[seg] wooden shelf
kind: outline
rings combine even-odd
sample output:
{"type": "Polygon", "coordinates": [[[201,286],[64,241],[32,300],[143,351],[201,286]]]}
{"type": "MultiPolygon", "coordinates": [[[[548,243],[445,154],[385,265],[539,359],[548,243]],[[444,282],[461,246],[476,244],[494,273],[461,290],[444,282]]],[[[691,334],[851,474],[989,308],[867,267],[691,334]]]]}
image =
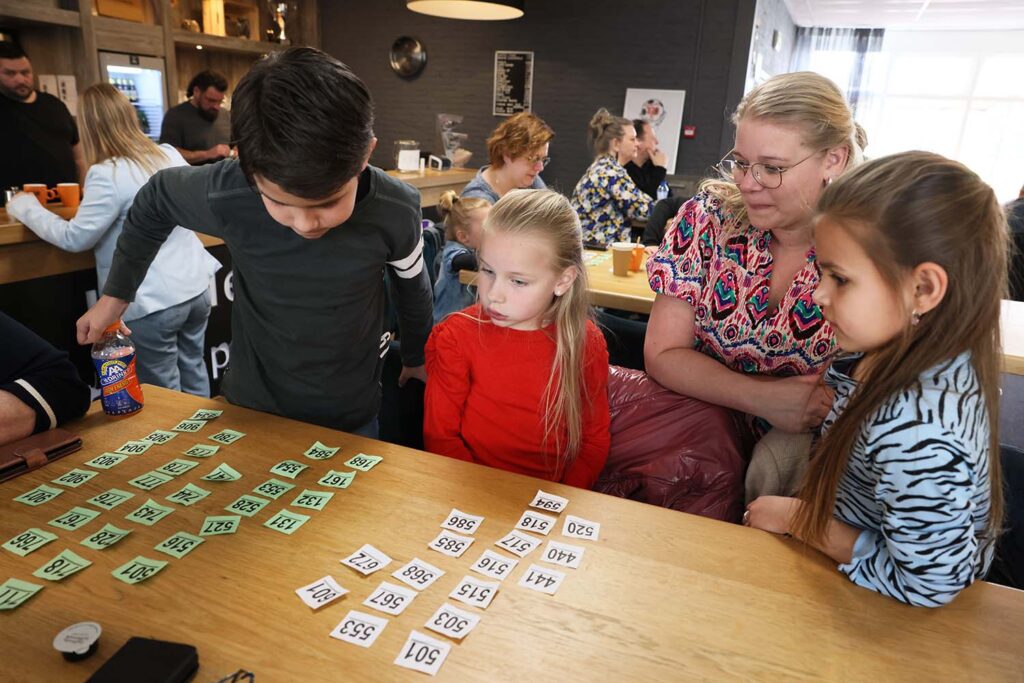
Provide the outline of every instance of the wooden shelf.
{"type": "Polygon", "coordinates": [[[11,20],[21,23],[52,25],[71,27],[81,27],[80,12],[41,5],[30,0],[5,0],[0,7],[0,19],[11,20]]]}
{"type": "Polygon", "coordinates": [[[234,37],[225,37],[177,29],[172,32],[175,45],[201,46],[205,49],[216,51],[244,54],[260,55],[284,49],[288,47],[280,44],[262,41],[257,41],[234,37]]]}

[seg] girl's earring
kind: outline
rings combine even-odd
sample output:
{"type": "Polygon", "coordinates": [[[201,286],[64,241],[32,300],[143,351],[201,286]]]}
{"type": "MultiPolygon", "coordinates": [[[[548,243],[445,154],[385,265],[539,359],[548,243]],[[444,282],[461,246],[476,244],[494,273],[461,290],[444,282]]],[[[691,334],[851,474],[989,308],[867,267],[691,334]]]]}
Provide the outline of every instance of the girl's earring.
{"type": "Polygon", "coordinates": [[[833,178],[831,177],[827,177],[823,182],[823,187],[827,187],[832,184],[833,180],[833,178]]]}
{"type": "Polygon", "coordinates": [[[916,326],[920,323],[921,319],[921,314],[916,311],[912,311],[911,320],[911,325],[916,326]]]}

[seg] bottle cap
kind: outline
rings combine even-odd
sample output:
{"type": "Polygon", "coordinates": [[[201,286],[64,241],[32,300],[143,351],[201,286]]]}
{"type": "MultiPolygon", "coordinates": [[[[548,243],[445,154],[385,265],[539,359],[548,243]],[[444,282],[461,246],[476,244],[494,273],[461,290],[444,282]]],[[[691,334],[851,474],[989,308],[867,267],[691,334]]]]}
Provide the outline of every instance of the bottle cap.
{"type": "Polygon", "coordinates": [[[53,647],[60,652],[67,661],[80,661],[94,654],[98,647],[98,641],[102,631],[101,626],[95,622],[79,622],[64,629],[54,638],[53,647]]]}
{"type": "Polygon", "coordinates": [[[122,323],[120,319],[104,329],[104,334],[115,332],[119,330],[122,323]]]}

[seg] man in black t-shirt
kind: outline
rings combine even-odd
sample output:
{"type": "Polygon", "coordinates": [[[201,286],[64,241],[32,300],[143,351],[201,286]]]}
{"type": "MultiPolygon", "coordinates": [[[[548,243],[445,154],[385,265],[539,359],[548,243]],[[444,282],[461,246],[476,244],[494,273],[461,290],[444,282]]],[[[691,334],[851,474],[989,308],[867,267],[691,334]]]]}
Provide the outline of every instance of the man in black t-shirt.
{"type": "Polygon", "coordinates": [[[228,86],[227,80],[217,72],[206,70],[194,76],[188,86],[189,99],[169,109],[162,120],[160,143],[175,146],[189,164],[198,165],[214,162],[231,155],[230,143],[230,112],[221,109],[228,86]]]}
{"type": "MultiPolygon", "coordinates": [[[[43,183],[51,187],[63,182],[79,182],[84,174],[84,167],[77,128],[72,117],[63,103],[57,97],[35,90],[31,63],[22,49],[10,41],[0,41],[0,128],[4,138],[3,149],[0,153],[0,188],[4,189],[29,183],[43,183]]],[[[5,200],[0,194],[0,203],[5,200]]]]}
{"type": "Polygon", "coordinates": [[[657,199],[657,191],[660,184],[665,180],[667,155],[658,148],[659,142],[651,124],[641,119],[633,121],[637,136],[637,153],[634,161],[629,162],[624,166],[627,172],[638,188],[647,194],[653,199],[657,199]]]}

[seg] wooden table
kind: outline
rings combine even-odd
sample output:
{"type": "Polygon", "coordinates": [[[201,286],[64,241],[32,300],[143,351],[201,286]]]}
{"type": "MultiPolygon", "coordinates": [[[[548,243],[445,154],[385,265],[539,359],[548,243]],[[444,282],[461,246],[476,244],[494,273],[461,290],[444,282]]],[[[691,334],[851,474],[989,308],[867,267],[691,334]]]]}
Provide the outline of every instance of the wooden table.
{"type": "Polygon", "coordinates": [[[436,206],[441,195],[446,191],[451,190],[460,193],[467,183],[476,176],[477,169],[454,168],[446,170],[425,169],[424,171],[402,172],[395,170],[388,170],[388,174],[417,188],[421,194],[421,207],[436,206]]]}
{"type": "MultiPolygon", "coordinates": [[[[656,294],[650,288],[644,268],[638,273],[629,272],[625,277],[613,275],[611,268],[611,252],[585,251],[591,305],[645,314],[649,314],[656,294]]],[[[1003,352],[1005,372],[1024,376],[1024,302],[1003,300],[1001,321],[1003,352]]],[[[470,271],[461,271],[459,280],[464,284],[473,284],[477,273],[470,271]]]]}
{"type": "MultiPolygon", "coordinates": [[[[1024,669],[1024,593],[982,582],[965,590],[950,606],[935,610],[910,608],[853,585],[823,556],[791,540],[750,529],[490,469],[147,386],[145,409],[134,417],[113,421],[94,410],[72,428],[84,437],[84,449],[44,469],[0,485],[2,542],[32,526],[54,531],[60,539],[23,558],[0,550],[0,575],[48,585],[18,609],[0,615],[5,625],[0,650],[7,680],[83,680],[133,635],[194,644],[200,649],[199,681],[213,681],[241,667],[257,673],[257,681],[428,680],[392,664],[411,629],[419,630],[484,549],[512,528],[539,487],[571,499],[566,512],[602,523],[599,542],[569,541],[587,547],[580,569],[571,570],[555,596],[542,595],[515,585],[539,551],[522,559],[472,633],[454,646],[438,677],[442,681],[627,681],[771,679],[776,680],[1019,680],[1024,669]],[[327,637],[350,609],[373,612],[360,604],[381,581],[415,555],[448,572],[388,624],[375,644],[367,650],[327,637]],[[237,535],[212,537],[179,561],[151,549],[177,531],[197,532],[202,521],[270,477],[270,466],[288,457],[311,465],[294,481],[297,487],[243,523],[237,535]],[[201,407],[222,408],[226,413],[196,435],[183,435],[122,463],[35,509],[10,500],[127,441],[172,426],[201,407]],[[384,456],[383,462],[336,496],[290,538],[263,527],[262,523],[315,481],[359,451],[384,456]],[[168,462],[196,442],[225,427],[248,433],[176,480],[145,494],[125,484],[130,478],[168,462]],[[486,517],[473,545],[459,560],[426,549],[451,507],[486,517]],[[72,533],[54,529],[45,523],[111,486],[133,491],[137,496],[72,533]],[[189,481],[213,492],[206,500],[176,511],[150,528],[122,519],[149,497],[161,501],[189,481]],[[67,663],[50,647],[54,635],[68,624],[96,620],[104,627],[98,654],[82,662],[67,663]],[[49,584],[30,575],[66,547],[94,564],[60,583],[49,584]],[[330,573],[351,593],[313,613],[293,591],[330,573]],[[372,544],[396,560],[385,571],[363,578],[337,562],[366,543],[372,544]],[[138,555],[170,561],[161,574],[133,587],[110,576],[115,568],[138,555]],[[108,522],[134,533],[105,551],[93,551],[78,543],[108,522]],[[243,474],[241,481],[217,484],[198,479],[223,460],[243,474]],[[330,461],[310,461],[300,455],[315,439],[342,450],[330,461]]],[[[549,538],[563,540],[560,524],[549,538]]]]}

